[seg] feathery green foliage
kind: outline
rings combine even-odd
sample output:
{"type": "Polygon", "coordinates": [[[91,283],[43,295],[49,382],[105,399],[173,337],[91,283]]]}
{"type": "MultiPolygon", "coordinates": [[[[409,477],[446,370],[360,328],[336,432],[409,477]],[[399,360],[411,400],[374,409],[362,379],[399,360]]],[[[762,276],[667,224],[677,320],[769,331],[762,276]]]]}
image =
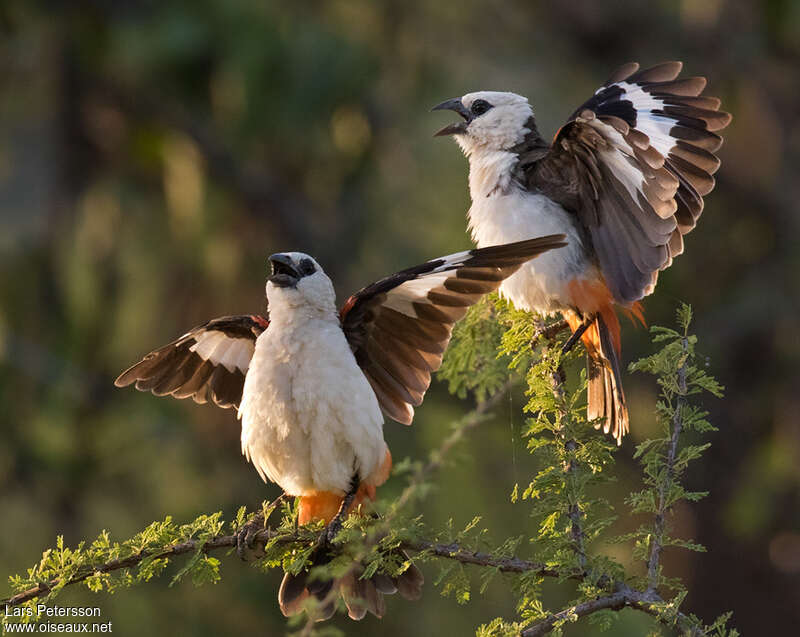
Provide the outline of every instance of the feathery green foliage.
{"type": "Polygon", "coordinates": [[[474,392],[476,398],[479,402],[500,389],[509,377],[509,358],[499,350],[504,331],[499,315],[506,312],[506,304],[498,298],[497,294],[490,294],[483,297],[454,328],[451,343],[446,352],[442,365],[437,375],[448,382],[450,392],[462,399],[466,397],[468,392],[474,392]]]}
{"type": "MultiPolygon", "coordinates": [[[[611,533],[615,515],[602,490],[613,479],[615,444],[586,419],[585,398],[586,380],[577,347],[565,357],[561,354],[563,334],[537,316],[517,311],[495,296],[474,307],[455,332],[441,374],[460,397],[472,391],[479,400],[500,396],[511,378],[524,382],[527,399],[523,434],[537,469],[510,493],[511,501],[536,523],[533,536],[516,535],[495,543],[479,515],[462,526],[452,520],[441,530],[430,529],[414,511],[416,504],[431,493],[432,475],[446,460],[445,455],[484,419],[492,398],[456,424],[441,448],[433,451],[426,463],[408,460],[397,463],[395,476],[406,474],[410,485],[396,502],[377,502],[378,516],[350,516],[336,539],[338,556],[312,574],[321,578],[341,576],[359,562],[365,578],[381,572],[394,577],[409,567],[411,561],[401,550],[412,553],[415,562],[436,561],[442,566],[433,584],[463,605],[476,594],[471,570],[479,569],[479,595],[502,573],[516,599],[518,619],[496,618],[477,628],[478,636],[561,634],[566,626],[587,616],[602,630],[611,627],[621,608],[632,607],[653,616],[655,624],[681,633],[736,637],[736,630],[726,628],[730,613],[708,625],[680,609],[687,593],[679,581],[662,576],[660,551],[668,546],[705,550],[692,541],[673,536],[669,523],[670,510],[680,501],[697,502],[706,492],[689,489],[682,481],[689,463],[699,458],[710,444],[701,439],[714,431],[699,400],[705,392],[720,398],[722,391],[696,350],[697,338],[689,332],[692,311],[685,305],[678,312],[677,329],[652,327],[653,340],[659,351],[631,365],[631,371],[653,374],[661,392],[654,414],[661,430],[658,437],[639,444],[635,454],[643,467],[643,488],[627,499],[631,514],[647,516],[636,532],[617,537],[611,533]],[[630,544],[633,557],[646,563],[646,574],[638,575],[603,552],[601,541],[630,544]],[[573,599],[561,609],[547,609],[542,595],[550,582],[570,586],[573,599]]],[[[39,588],[24,606],[55,596],[65,585],[82,582],[93,592],[114,592],[163,574],[178,555],[190,557],[172,576],[173,584],[188,578],[196,585],[220,581],[220,561],[209,552],[234,548],[235,536],[223,534],[222,515],[217,513],[180,526],[169,519],[154,523],[126,542],[113,542],[105,531],[94,541],[69,550],[60,539],[26,575],[9,578],[15,592],[39,588]]],[[[260,569],[281,568],[295,574],[306,568],[322,527],[319,523],[296,528],[296,511],[289,503],[271,504],[252,517],[242,508],[230,525],[234,533],[249,521],[263,529],[260,569]]],[[[304,625],[305,635],[312,631],[311,623],[304,625]]]]}

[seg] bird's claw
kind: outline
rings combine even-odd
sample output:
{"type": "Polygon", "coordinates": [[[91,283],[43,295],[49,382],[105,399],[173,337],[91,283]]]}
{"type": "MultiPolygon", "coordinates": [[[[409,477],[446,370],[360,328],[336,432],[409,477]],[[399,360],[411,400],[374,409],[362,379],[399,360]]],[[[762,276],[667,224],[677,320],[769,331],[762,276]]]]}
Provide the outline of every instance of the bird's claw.
{"type": "Polygon", "coordinates": [[[564,356],[568,353],[585,332],[591,325],[595,318],[591,318],[589,319],[585,319],[581,324],[570,336],[563,346],[562,345],[561,355],[564,356]]]}
{"type": "Polygon", "coordinates": [[[264,527],[261,519],[257,519],[244,524],[239,530],[236,535],[236,551],[238,556],[244,561],[248,562],[258,560],[265,555],[263,543],[256,543],[257,535],[264,527]]]}
{"type": "Polygon", "coordinates": [[[343,526],[342,518],[338,515],[329,523],[323,532],[322,538],[326,544],[332,544],[334,540],[341,530],[343,526]]]}
{"type": "Polygon", "coordinates": [[[330,545],[342,529],[344,521],[347,517],[351,506],[355,497],[360,481],[357,475],[353,477],[351,488],[345,496],[337,513],[324,530],[322,534],[326,543],[330,545]]]}

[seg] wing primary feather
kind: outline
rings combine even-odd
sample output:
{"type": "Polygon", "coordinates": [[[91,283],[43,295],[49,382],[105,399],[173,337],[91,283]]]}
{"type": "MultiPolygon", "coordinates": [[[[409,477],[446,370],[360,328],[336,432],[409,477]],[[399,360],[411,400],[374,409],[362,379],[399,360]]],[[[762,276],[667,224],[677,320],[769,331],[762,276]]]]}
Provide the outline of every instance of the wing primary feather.
{"type": "Polygon", "coordinates": [[[340,312],[342,328],[358,363],[371,384],[383,410],[392,419],[409,425],[413,417],[413,406],[420,404],[430,383],[430,373],[439,367],[451,335],[452,327],[482,295],[495,289],[525,262],[546,251],[566,245],[564,235],[559,234],[452,254],[399,272],[370,285],[348,298],[340,312]]]}
{"type": "Polygon", "coordinates": [[[191,397],[200,404],[210,400],[224,408],[239,404],[245,376],[256,338],[269,326],[268,318],[256,315],[242,315],[217,318],[191,330],[176,340],[146,355],[143,359],[126,370],[115,381],[115,385],[120,387],[134,384],[137,390],[149,391],[158,396],[169,395],[181,399],[191,397]]]}

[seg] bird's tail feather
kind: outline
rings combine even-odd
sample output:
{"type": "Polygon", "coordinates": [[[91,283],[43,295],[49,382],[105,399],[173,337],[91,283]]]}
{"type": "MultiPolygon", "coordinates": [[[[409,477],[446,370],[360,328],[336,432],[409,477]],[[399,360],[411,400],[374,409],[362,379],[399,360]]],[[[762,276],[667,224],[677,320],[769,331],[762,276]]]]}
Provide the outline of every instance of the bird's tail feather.
{"type": "MultiPolygon", "coordinates": [[[[354,620],[362,620],[368,611],[380,619],[385,613],[385,595],[398,593],[407,600],[420,599],[424,578],[420,570],[412,563],[402,573],[394,578],[379,572],[368,578],[362,578],[364,570],[363,565],[355,564],[342,578],[325,580],[311,579],[309,570],[305,570],[295,575],[287,572],[282,581],[278,596],[279,605],[284,616],[288,617],[302,612],[308,599],[313,596],[321,605],[315,618],[318,621],[328,620],[335,612],[337,596],[341,596],[348,611],[348,616],[354,620]]],[[[321,548],[310,559],[310,568],[326,564],[334,557],[329,548],[321,548]]],[[[397,549],[399,561],[408,562],[408,557],[401,549],[397,549]]]]}
{"type": "MultiPolygon", "coordinates": [[[[611,433],[619,445],[629,429],[629,418],[622,383],[620,364],[620,324],[612,306],[599,310],[594,321],[586,330],[581,338],[586,347],[587,359],[588,392],[587,401],[587,416],[589,420],[601,419],[597,426],[603,428],[604,433],[611,433]]],[[[574,332],[581,324],[581,318],[571,313],[565,317],[574,332]]]]}
{"type": "Polygon", "coordinates": [[[588,377],[588,400],[587,415],[590,420],[601,418],[604,433],[611,433],[619,445],[629,429],[629,418],[622,383],[619,358],[619,351],[614,340],[613,328],[609,328],[603,313],[597,316],[592,328],[596,333],[596,341],[599,346],[587,351],[588,361],[587,365],[588,377]]]}

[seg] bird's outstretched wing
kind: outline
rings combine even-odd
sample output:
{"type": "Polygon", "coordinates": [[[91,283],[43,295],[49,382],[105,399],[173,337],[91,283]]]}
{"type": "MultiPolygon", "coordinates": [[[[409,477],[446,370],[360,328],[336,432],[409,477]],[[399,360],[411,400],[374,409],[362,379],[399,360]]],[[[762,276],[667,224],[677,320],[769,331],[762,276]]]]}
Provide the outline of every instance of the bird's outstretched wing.
{"type": "Polygon", "coordinates": [[[700,95],[707,84],[704,77],[677,78],[683,65],[679,62],[667,62],[640,72],[635,62],[621,67],[595,95],[581,106],[558,132],[548,152],[542,156],[541,147],[521,154],[518,177],[529,189],[539,191],[580,216],[589,233],[605,278],[614,298],[621,303],[635,302],[653,291],[659,271],[669,266],[673,257],[683,252],[683,236],[693,228],[703,208],[703,197],[714,188],[713,174],[721,164],[715,154],[723,140],[715,132],[727,126],[732,116],[719,110],[720,99],[700,95]]]}
{"type": "Polygon", "coordinates": [[[487,293],[495,290],[525,262],[548,250],[564,246],[564,235],[551,235],[515,243],[465,251],[429,261],[421,265],[404,270],[370,285],[348,298],[341,310],[342,327],[357,361],[370,383],[385,414],[400,423],[411,424],[415,406],[420,405],[431,380],[431,373],[439,368],[451,335],[453,324],[465,315],[467,309],[487,293]]]}
{"type": "Polygon", "coordinates": [[[222,408],[239,407],[246,373],[253,354],[257,337],[267,328],[269,321],[264,317],[257,315],[241,315],[218,318],[191,330],[176,340],[148,354],[140,361],[121,374],[115,381],[115,386],[122,387],[135,383],[136,390],[149,391],[158,396],[169,395],[179,399],[191,397],[200,404],[212,401],[222,408]]]}

